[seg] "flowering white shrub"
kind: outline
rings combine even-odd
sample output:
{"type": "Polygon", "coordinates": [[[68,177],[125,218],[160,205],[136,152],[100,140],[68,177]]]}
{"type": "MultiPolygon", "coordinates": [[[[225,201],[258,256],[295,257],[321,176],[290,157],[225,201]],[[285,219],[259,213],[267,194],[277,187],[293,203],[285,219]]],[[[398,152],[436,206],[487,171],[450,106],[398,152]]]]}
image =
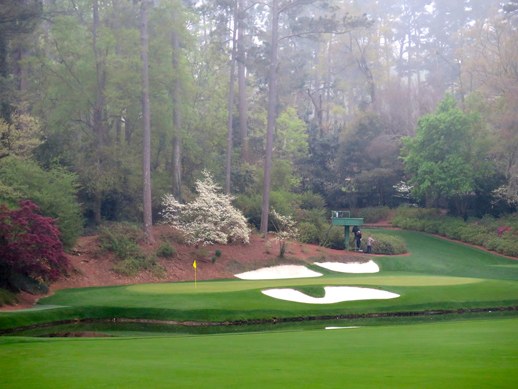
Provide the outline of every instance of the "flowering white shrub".
{"type": "Polygon", "coordinates": [[[271,213],[272,217],[272,223],[277,231],[276,238],[280,243],[280,250],[279,257],[284,257],[287,245],[287,241],[297,239],[298,235],[298,230],[296,227],[296,222],[289,216],[284,216],[275,211],[272,207],[271,213]]]}
{"type": "Polygon", "coordinates": [[[513,185],[509,184],[508,186],[502,186],[492,191],[493,199],[492,204],[494,205],[501,201],[508,204],[510,206],[514,206],[518,205],[518,180],[517,178],[515,187],[513,189],[513,185]]]}
{"type": "Polygon", "coordinates": [[[221,188],[215,184],[209,172],[203,171],[204,178],[197,181],[195,185],[198,196],[195,200],[187,204],[181,204],[170,194],[164,196],[162,202],[164,209],[161,213],[164,222],[178,229],[184,233],[189,244],[211,244],[216,243],[225,244],[238,241],[249,244],[249,230],[246,219],[241,212],[232,206],[233,196],[221,193],[221,188]]]}

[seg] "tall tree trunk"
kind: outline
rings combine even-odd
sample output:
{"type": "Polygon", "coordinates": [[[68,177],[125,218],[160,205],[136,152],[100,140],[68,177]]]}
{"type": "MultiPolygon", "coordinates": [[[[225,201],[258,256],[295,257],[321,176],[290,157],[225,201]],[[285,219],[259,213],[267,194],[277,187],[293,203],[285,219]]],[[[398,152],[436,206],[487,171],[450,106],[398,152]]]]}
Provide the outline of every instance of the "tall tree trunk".
{"type": "Polygon", "coordinates": [[[106,79],[105,68],[100,50],[97,43],[98,39],[98,32],[100,25],[98,0],[94,0],[93,5],[93,22],[92,26],[93,44],[92,48],[94,56],[96,71],[96,98],[93,109],[93,129],[96,139],[96,144],[98,151],[104,145],[105,137],[104,119],[105,97],[105,89],[106,79]]]}
{"type": "Polygon", "coordinates": [[[182,150],[181,134],[182,122],[183,121],[180,98],[181,91],[180,68],[180,46],[179,37],[177,31],[173,29],[172,36],[172,65],[175,75],[172,92],[173,116],[173,129],[174,131],[172,141],[172,193],[177,200],[181,202],[182,198],[181,188],[182,184],[182,168],[181,164],[182,150]]]}
{"type": "Polygon", "coordinates": [[[278,0],[272,0],[271,11],[272,16],[271,47],[270,60],[268,101],[267,122],[266,149],[264,165],[263,195],[262,200],[262,206],[260,230],[264,237],[267,237],[268,230],[270,195],[271,178],[273,146],[273,136],[276,123],[277,87],[278,55],[278,37],[279,19],[278,0]]]}
{"type": "MultiPolygon", "coordinates": [[[[0,34],[0,81],[8,80],[8,63],[7,59],[8,53],[7,46],[8,44],[6,36],[4,34],[0,34]]],[[[2,100],[0,102],[0,118],[7,122],[11,122],[11,107],[8,100],[6,96],[2,96],[2,100]]]]}
{"type": "Polygon", "coordinates": [[[231,181],[232,156],[233,148],[233,119],[235,74],[236,52],[237,18],[237,0],[234,3],[232,36],[232,47],[230,69],[228,102],[227,133],[227,145],[226,168],[225,191],[228,195],[230,193],[231,181]]]}
{"type": "Polygon", "coordinates": [[[149,88],[148,48],[148,5],[149,0],[142,0],[140,18],[140,45],[142,64],[141,74],[142,82],[142,101],[143,123],[143,212],[144,232],[146,241],[150,244],[154,243],[154,239],[152,231],[152,208],[151,185],[150,156],[151,158],[151,136],[150,113],[149,88]]]}
{"type": "Polygon", "coordinates": [[[28,74],[27,72],[26,65],[23,64],[24,60],[27,56],[27,49],[22,45],[25,43],[21,43],[15,50],[15,62],[14,66],[15,66],[14,72],[17,83],[17,88],[22,97],[24,95],[27,89],[27,78],[28,74]]]}
{"type": "Polygon", "coordinates": [[[248,112],[247,101],[246,78],[246,55],[244,38],[245,40],[245,10],[245,0],[239,0],[238,9],[238,21],[237,52],[238,72],[238,90],[239,100],[238,104],[239,116],[239,125],[241,145],[241,162],[250,162],[248,131],[248,112]]]}
{"type": "Polygon", "coordinates": [[[20,91],[24,91],[25,74],[21,60],[24,54],[25,40],[28,34],[32,32],[41,18],[43,4],[43,0],[35,1],[22,0],[12,1],[1,0],[0,3],[0,79],[1,91],[0,102],[0,118],[9,123],[11,122],[11,115],[14,109],[20,109],[16,88],[20,91]]]}
{"type": "Polygon", "coordinates": [[[319,127],[320,135],[327,134],[331,128],[331,116],[330,112],[331,108],[331,95],[332,73],[332,60],[333,38],[332,34],[326,49],[326,69],[324,79],[324,102],[322,102],[323,98],[321,93],[319,93],[319,104],[320,110],[319,115],[320,115],[319,119],[320,123],[319,127]],[[325,113],[325,119],[323,118],[325,113]]]}
{"type": "Polygon", "coordinates": [[[411,133],[413,112],[414,108],[414,103],[412,97],[412,57],[413,53],[412,42],[412,32],[409,26],[408,37],[408,55],[407,64],[408,68],[407,79],[407,126],[406,124],[407,130],[407,134],[410,135],[411,133]]]}
{"type": "Polygon", "coordinates": [[[101,211],[102,201],[101,194],[97,191],[96,190],[93,194],[93,202],[92,206],[94,215],[94,222],[96,225],[100,225],[102,221],[102,216],[101,211]]]}
{"type": "MultiPolygon", "coordinates": [[[[105,107],[105,95],[106,77],[105,66],[103,62],[102,55],[98,46],[98,33],[100,25],[99,10],[99,1],[95,0],[92,5],[93,16],[92,25],[92,49],[95,61],[96,81],[96,97],[93,108],[92,117],[92,126],[94,134],[95,156],[95,165],[98,170],[99,177],[104,174],[103,168],[104,164],[103,149],[105,144],[106,132],[104,113],[105,107]]],[[[101,209],[103,194],[102,182],[97,185],[94,184],[94,201],[93,205],[94,219],[97,225],[101,222],[101,209]]]]}

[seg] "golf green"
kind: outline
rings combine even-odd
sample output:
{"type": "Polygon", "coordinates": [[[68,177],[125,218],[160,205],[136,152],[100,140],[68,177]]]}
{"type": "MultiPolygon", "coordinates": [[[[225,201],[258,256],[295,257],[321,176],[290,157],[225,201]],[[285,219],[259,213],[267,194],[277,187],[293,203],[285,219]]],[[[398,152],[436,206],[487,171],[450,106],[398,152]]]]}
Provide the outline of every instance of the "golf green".
{"type": "Polygon", "coordinates": [[[480,279],[470,278],[438,276],[409,275],[403,276],[398,275],[384,276],[373,276],[351,277],[344,281],[344,276],[338,277],[292,279],[288,279],[257,281],[227,281],[200,283],[195,288],[193,283],[173,283],[151,284],[139,284],[126,287],[126,291],[130,293],[155,294],[200,293],[219,293],[262,288],[283,287],[295,286],[312,284],[313,285],[342,285],[346,282],[351,285],[359,285],[402,286],[435,286],[458,285],[480,282],[480,279]]]}

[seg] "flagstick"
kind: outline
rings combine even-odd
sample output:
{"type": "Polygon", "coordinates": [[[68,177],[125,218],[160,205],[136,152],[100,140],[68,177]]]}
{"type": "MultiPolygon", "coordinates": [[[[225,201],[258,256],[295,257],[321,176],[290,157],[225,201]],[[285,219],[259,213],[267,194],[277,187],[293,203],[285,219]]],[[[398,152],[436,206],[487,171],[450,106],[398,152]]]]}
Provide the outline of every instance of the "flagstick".
{"type": "Polygon", "coordinates": [[[197,287],[197,264],[196,260],[194,260],[192,265],[194,269],[195,273],[195,290],[197,287]]]}

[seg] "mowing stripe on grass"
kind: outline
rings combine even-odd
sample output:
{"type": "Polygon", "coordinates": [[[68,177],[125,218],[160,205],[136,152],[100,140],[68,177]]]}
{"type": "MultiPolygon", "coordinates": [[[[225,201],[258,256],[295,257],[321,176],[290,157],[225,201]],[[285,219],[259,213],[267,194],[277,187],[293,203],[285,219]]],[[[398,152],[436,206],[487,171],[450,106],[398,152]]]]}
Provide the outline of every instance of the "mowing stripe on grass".
{"type": "Polygon", "coordinates": [[[515,335],[518,327],[518,318],[508,319],[463,321],[395,326],[363,327],[350,331],[329,331],[323,330],[201,336],[107,339],[58,339],[0,338],[0,358],[2,362],[2,389],[121,388],[229,388],[271,388],[398,388],[443,389],[474,388],[515,388],[518,384],[518,339],[515,335]]]}
{"type": "Polygon", "coordinates": [[[165,294],[192,293],[219,293],[279,287],[289,287],[301,285],[368,285],[391,286],[436,286],[459,285],[481,282],[482,279],[472,278],[437,276],[427,276],[407,274],[403,276],[399,274],[397,275],[361,276],[348,276],[317,278],[314,279],[276,280],[240,281],[199,282],[195,291],[194,287],[194,283],[180,283],[140,284],[122,287],[128,292],[137,293],[165,294]]]}

